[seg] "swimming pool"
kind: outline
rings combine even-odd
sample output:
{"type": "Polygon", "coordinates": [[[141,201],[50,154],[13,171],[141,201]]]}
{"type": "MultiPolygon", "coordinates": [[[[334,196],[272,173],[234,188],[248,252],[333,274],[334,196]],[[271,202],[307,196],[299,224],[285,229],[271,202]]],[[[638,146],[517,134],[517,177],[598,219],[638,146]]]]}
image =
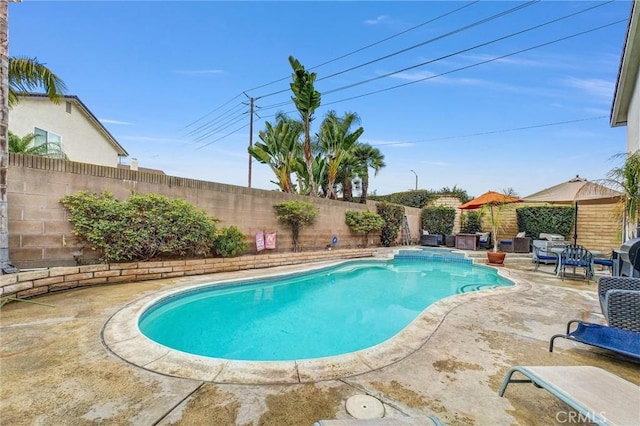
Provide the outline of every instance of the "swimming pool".
{"type": "Polygon", "coordinates": [[[512,282],[498,275],[494,269],[470,264],[396,259],[392,261],[355,261],[313,272],[257,281],[247,281],[215,286],[207,286],[173,295],[156,302],[141,315],[138,325],[144,335],[162,345],[184,352],[208,357],[246,361],[281,361],[327,357],[358,351],[374,346],[396,335],[429,306],[437,301],[458,293],[511,285],[512,282]]]}

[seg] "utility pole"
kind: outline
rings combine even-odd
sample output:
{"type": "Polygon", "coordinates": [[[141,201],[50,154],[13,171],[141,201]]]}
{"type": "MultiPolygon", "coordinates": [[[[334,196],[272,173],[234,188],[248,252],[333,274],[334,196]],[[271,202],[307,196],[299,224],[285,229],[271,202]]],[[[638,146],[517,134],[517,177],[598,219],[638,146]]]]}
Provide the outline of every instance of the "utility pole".
{"type": "MultiPolygon", "coordinates": [[[[253,128],[254,106],[254,99],[252,96],[250,99],[250,122],[249,145],[250,149],[253,145],[252,140],[253,132],[253,128]]],[[[249,152],[248,165],[248,188],[251,188],[252,176],[252,157],[249,152]]]]}

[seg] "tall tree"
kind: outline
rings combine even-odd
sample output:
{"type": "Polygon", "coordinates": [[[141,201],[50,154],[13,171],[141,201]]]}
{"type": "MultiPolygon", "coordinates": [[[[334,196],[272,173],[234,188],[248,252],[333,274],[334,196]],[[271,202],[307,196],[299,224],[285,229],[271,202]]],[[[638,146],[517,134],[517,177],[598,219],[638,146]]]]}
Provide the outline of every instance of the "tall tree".
{"type": "Polygon", "coordinates": [[[291,179],[291,175],[294,171],[296,162],[299,155],[299,146],[298,141],[301,133],[301,129],[298,122],[283,115],[277,117],[277,123],[274,127],[270,122],[265,122],[266,130],[259,132],[259,137],[262,141],[247,149],[252,156],[261,163],[269,165],[276,176],[280,189],[284,192],[290,193],[294,192],[294,187],[291,179]]]}
{"type": "Polygon", "coordinates": [[[327,168],[327,189],[326,198],[336,199],[336,193],[335,189],[336,181],[341,164],[345,161],[356,144],[358,139],[365,130],[361,127],[351,130],[359,121],[358,116],[354,113],[345,113],[343,117],[338,117],[334,111],[330,111],[321,125],[318,137],[320,145],[325,156],[327,168]]]}
{"type": "Polygon", "coordinates": [[[46,74],[38,73],[43,70],[38,67],[27,67],[29,61],[18,61],[14,65],[14,61],[9,59],[8,52],[8,1],[0,1],[0,99],[1,103],[0,110],[0,274],[16,272],[18,270],[10,263],[9,256],[8,211],[7,188],[8,156],[8,126],[9,104],[12,93],[14,87],[34,88],[33,84],[38,83],[44,87],[50,99],[57,100],[56,96],[64,90],[64,85],[60,79],[46,79],[46,74]],[[11,74],[17,71],[24,72],[15,77],[11,74]]]}
{"type": "Polygon", "coordinates": [[[360,203],[366,203],[368,193],[369,177],[369,168],[374,169],[374,176],[378,174],[379,170],[385,167],[384,156],[380,151],[380,150],[367,144],[358,144],[353,151],[353,155],[356,159],[358,166],[358,174],[361,179],[361,192],[360,203]]]}
{"type": "Polygon", "coordinates": [[[304,133],[303,152],[308,175],[310,195],[317,196],[316,184],[314,180],[313,165],[313,154],[311,144],[311,140],[310,125],[313,120],[313,115],[316,109],[320,106],[321,100],[321,96],[319,92],[315,90],[314,85],[316,74],[308,72],[300,62],[291,55],[289,61],[293,71],[293,82],[289,84],[293,94],[292,99],[300,115],[304,133]]]}

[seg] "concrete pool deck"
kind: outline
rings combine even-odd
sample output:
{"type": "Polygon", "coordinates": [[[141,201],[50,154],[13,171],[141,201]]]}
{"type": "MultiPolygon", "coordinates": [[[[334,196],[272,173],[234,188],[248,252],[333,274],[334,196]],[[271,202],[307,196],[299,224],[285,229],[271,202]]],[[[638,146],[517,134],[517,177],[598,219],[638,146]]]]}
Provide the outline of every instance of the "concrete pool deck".
{"type": "MultiPolygon", "coordinates": [[[[552,267],[542,267],[534,274],[532,263],[522,262],[501,267],[503,275],[520,283],[515,291],[486,292],[480,297],[466,298],[442,314],[430,336],[411,353],[384,366],[356,375],[306,383],[240,384],[181,378],[148,370],[124,361],[108,349],[101,337],[103,327],[113,315],[134,301],[180,285],[222,279],[245,278],[277,270],[244,271],[180,279],[169,279],[80,289],[39,297],[36,301],[55,305],[50,307],[25,303],[9,303],[0,312],[0,423],[15,425],[105,424],[162,425],[176,424],[245,425],[310,425],[320,419],[349,419],[344,403],[351,395],[368,394],[383,402],[387,417],[437,415],[445,424],[480,425],[532,424],[566,424],[569,408],[547,392],[527,384],[510,386],[504,399],[496,393],[508,369],[516,365],[591,365],[600,367],[640,385],[640,365],[599,350],[563,340],[558,341],[554,353],[547,352],[550,335],[563,332],[567,321],[576,318],[601,321],[594,282],[567,279],[563,282],[554,276],[552,267]]],[[[301,270],[298,266],[277,269],[291,271],[301,270]]]]}

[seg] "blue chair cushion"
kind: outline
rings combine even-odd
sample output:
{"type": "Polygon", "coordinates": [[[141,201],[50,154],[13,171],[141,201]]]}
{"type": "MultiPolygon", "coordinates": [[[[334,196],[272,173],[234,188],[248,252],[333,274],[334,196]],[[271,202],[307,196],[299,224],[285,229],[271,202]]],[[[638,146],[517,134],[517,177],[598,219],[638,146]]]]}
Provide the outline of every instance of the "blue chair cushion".
{"type": "Polygon", "coordinates": [[[611,259],[603,259],[597,258],[593,260],[593,263],[596,264],[611,267],[613,266],[613,260],[611,259]]]}

